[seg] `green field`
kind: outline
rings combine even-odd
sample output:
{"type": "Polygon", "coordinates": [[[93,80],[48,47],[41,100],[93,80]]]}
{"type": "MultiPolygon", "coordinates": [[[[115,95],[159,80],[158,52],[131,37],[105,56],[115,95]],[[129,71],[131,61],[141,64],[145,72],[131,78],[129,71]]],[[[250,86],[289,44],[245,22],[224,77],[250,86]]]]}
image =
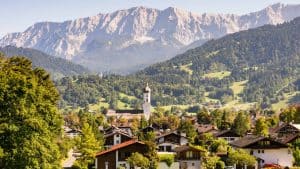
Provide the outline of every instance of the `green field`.
{"type": "Polygon", "coordinates": [[[203,78],[215,78],[222,79],[231,75],[231,72],[229,71],[219,71],[221,72],[208,73],[203,75],[203,78]]]}
{"type": "Polygon", "coordinates": [[[246,79],[245,81],[235,82],[229,87],[233,90],[234,96],[234,100],[231,101],[224,105],[224,108],[227,109],[235,108],[240,110],[244,110],[249,109],[255,105],[255,103],[242,103],[242,100],[240,96],[239,98],[239,93],[240,95],[243,91],[245,86],[248,81],[246,79]]]}
{"type": "Polygon", "coordinates": [[[193,70],[190,69],[190,66],[192,66],[192,63],[191,63],[189,64],[188,64],[180,66],[180,70],[187,72],[190,76],[191,75],[193,74],[193,70]]]}
{"type": "Polygon", "coordinates": [[[218,54],[219,52],[219,50],[215,51],[214,51],[205,56],[207,58],[211,57],[218,54]]]}
{"type": "Polygon", "coordinates": [[[295,95],[300,93],[300,91],[299,91],[292,93],[288,93],[284,94],[285,98],[285,99],[278,102],[279,103],[272,104],[272,109],[276,111],[278,111],[283,108],[286,108],[289,104],[289,100],[293,98],[295,95]]]}

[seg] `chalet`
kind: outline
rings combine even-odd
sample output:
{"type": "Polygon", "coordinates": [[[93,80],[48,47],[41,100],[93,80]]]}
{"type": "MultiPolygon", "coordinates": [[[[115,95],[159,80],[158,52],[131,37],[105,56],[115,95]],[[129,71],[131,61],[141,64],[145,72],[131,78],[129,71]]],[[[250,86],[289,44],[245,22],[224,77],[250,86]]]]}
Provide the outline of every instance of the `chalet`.
{"type": "Polygon", "coordinates": [[[174,149],[179,146],[184,145],[185,145],[189,142],[188,141],[187,137],[184,136],[175,132],[170,132],[166,133],[156,137],[156,142],[158,146],[159,152],[174,152],[174,149]]]}
{"type": "Polygon", "coordinates": [[[106,112],[106,116],[107,118],[112,117],[117,118],[121,118],[121,117],[128,120],[138,118],[139,120],[143,116],[147,119],[145,120],[149,120],[151,113],[151,90],[148,85],[143,89],[143,106],[142,104],[143,109],[127,110],[114,110],[110,109],[106,112]]]}
{"type": "Polygon", "coordinates": [[[218,132],[214,134],[215,137],[220,139],[224,139],[229,143],[240,139],[242,137],[231,130],[224,130],[219,132],[218,132]]]}
{"type": "Polygon", "coordinates": [[[113,146],[109,149],[104,151],[102,151],[96,154],[95,168],[98,169],[115,169],[119,167],[123,167],[127,169],[131,169],[129,165],[126,161],[127,158],[131,156],[132,153],[137,152],[144,154],[147,149],[147,146],[142,142],[135,140],[130,140],[113,146]]]}
{"type": "Polygon", "coordinates": [[[109,148],[115,145],[128,141],[132,139],[132,135],[131,137],[128,133],[126,133],[120,130],[116,130],[112,132],[104,135],[105,141],[104,146],[106,147],[104,148],[109,148]]]}
{"type": "Polygon", "coordinates": [[[274,164],[279,165],[285,167],[291,167],[293,164],[293,156],[287,144],[284,144],[273,139],[269,137],[257,136],[252,135],[248,135],[236,141],[229,143],[235,148],[240,148],[244,149],[257,158],[259,167],[262,167],[266,165],[274,164]]]}
{"type": "Polygon", "coordinates": [[[202,158],[201,154],[203,153],[203,150],[198,149],[198,148],[186,145],[184,145],[175,148],[176,155],[176,159],[179,163],[180,169],[197,169],[201,168],[201,164],[202,158]]]}

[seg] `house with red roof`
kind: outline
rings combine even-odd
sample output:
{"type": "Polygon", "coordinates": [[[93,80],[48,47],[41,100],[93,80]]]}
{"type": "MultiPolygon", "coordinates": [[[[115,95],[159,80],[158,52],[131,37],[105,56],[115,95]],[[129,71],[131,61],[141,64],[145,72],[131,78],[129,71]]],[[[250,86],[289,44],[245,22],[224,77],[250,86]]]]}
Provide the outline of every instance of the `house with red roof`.
{"type": "Polygon", "coordinates": [[[130,167],[128,163],[126,161],[127,158],[131,156],[131,154],[137,152],[143,154],[147,151],[147,147],[145,143],[139,141],[134,139],[127,141],[120,144],[115,145],[110,148],[110,149],[99,152],[96,155],[96,162],[95,160],[96,169],[115,169],[119,167],[123,167],[127,169],[131,168],[130,167]]]}

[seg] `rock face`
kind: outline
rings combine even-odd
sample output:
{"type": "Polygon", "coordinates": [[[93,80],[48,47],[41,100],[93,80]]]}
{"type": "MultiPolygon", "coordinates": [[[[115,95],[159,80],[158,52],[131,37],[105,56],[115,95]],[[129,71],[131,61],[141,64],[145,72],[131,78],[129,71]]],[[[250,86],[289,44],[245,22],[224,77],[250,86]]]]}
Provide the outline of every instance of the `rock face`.
{"type": "Polygon", "coordinates": [[[0,46],[13,45],[20,47],[32,48],[37,49],[52,55],[62,57],[76,62],[98,71],[108,71],[125,74],[143,68],[148,65],[166,60],[187,49],[201,44],[206,41],[213,38],[218,38],[224,35],[268,24],[279,24],[292,19],[300,15],[300,5],[291,5],[275,4],[260,11],[240,16],[231,14],[198,14],[171,7],[164,10],[160,10],[142,7],[138,7],[122,10],[107,14],[99,14],[95,16],[58,23],[48,22],[36,23],[23,32],[9,34],[3,37],[0,41],[0,46]]]}

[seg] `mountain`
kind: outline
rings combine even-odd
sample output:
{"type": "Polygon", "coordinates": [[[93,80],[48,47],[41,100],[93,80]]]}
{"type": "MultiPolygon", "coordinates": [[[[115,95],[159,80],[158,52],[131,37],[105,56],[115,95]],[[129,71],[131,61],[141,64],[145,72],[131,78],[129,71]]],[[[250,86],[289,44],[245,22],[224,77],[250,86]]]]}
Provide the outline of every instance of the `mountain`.
{"type": "Polygon", "coordinates": [[[87,66],[93,70],[115,72],[124,74],[141,69],[149,65],[169,59],[179,53],[202,44],[208,40],[218,38],[228,34],[268,24],[278,24],[292,19],[300,15],[300,5],[291,5],[275,4],[260,11],[240,16],[232,14],[199,14],[190,12],[176,8],[170,7],[164,10],[160,10],[143,7],[136,7],[105,14],[99,14],[95,16],[68,21],[60,23],[50,22],[43,22],[35,24],[23,32],[9,34],[3,37],[0,41],[0,46],[13,45],[20,47],[24,47],[37,49],[51,55],[62,57],[80,64],[87,66]]]}
{"type": "MultiPolygon", "coordinates": [[[[232,34],[226,36],[217,40],[211,40],[199,47],[190,50],[167,61],[153,65],[135,74],[127,76],[108,76],[102,79],[94,80],[96,82],[90,84],[92,77],[80,77],[74,82],[71,78],[67,86],[57,82],[59,88],[65,87],[61,90],[61,94],[67,103],[73,104],[72,100],[73,93],[81,93],[80,96],[84,97],[86,92],[94,90],[98,91],[100,95],[92,95],[89,99],[100,97],[111,103],[117,97],[116,92],[126,96],[134,96],[141,99],[144,83],[148,81],[152,91],[152,102],[154,106],[162,105],[180,105],[211,104],[211,102],[220,102],[226,107],[249,107],[256,105],[266,109],[279,104],[286,104],[300,101],[300,17],[289,22],[275,26],[269,25],[232,34]],[[88,86],[92,89],[81,88],[79,86],[88,86]]],[[[87,99],[76,98],[81,101],[87,99]]]]}
{"type": "Polygon", "coordinates": [[[79,65],[77,65],[67,60],[61,58],[57,58],[46,54],[37,50],[33,49],[25,48],[19,48],[12,46],[5,46],[7,47],[0,48],[0,52],[5,54],[5,55],[9,57],[16,56],[24,56],[30,59],[31,60],[34,67],[41,67],[50,72],[54,79],[57,79],[65,76],[69,76],[85,74],[89,73],[90,71],[83,67],[79,65]]]}

